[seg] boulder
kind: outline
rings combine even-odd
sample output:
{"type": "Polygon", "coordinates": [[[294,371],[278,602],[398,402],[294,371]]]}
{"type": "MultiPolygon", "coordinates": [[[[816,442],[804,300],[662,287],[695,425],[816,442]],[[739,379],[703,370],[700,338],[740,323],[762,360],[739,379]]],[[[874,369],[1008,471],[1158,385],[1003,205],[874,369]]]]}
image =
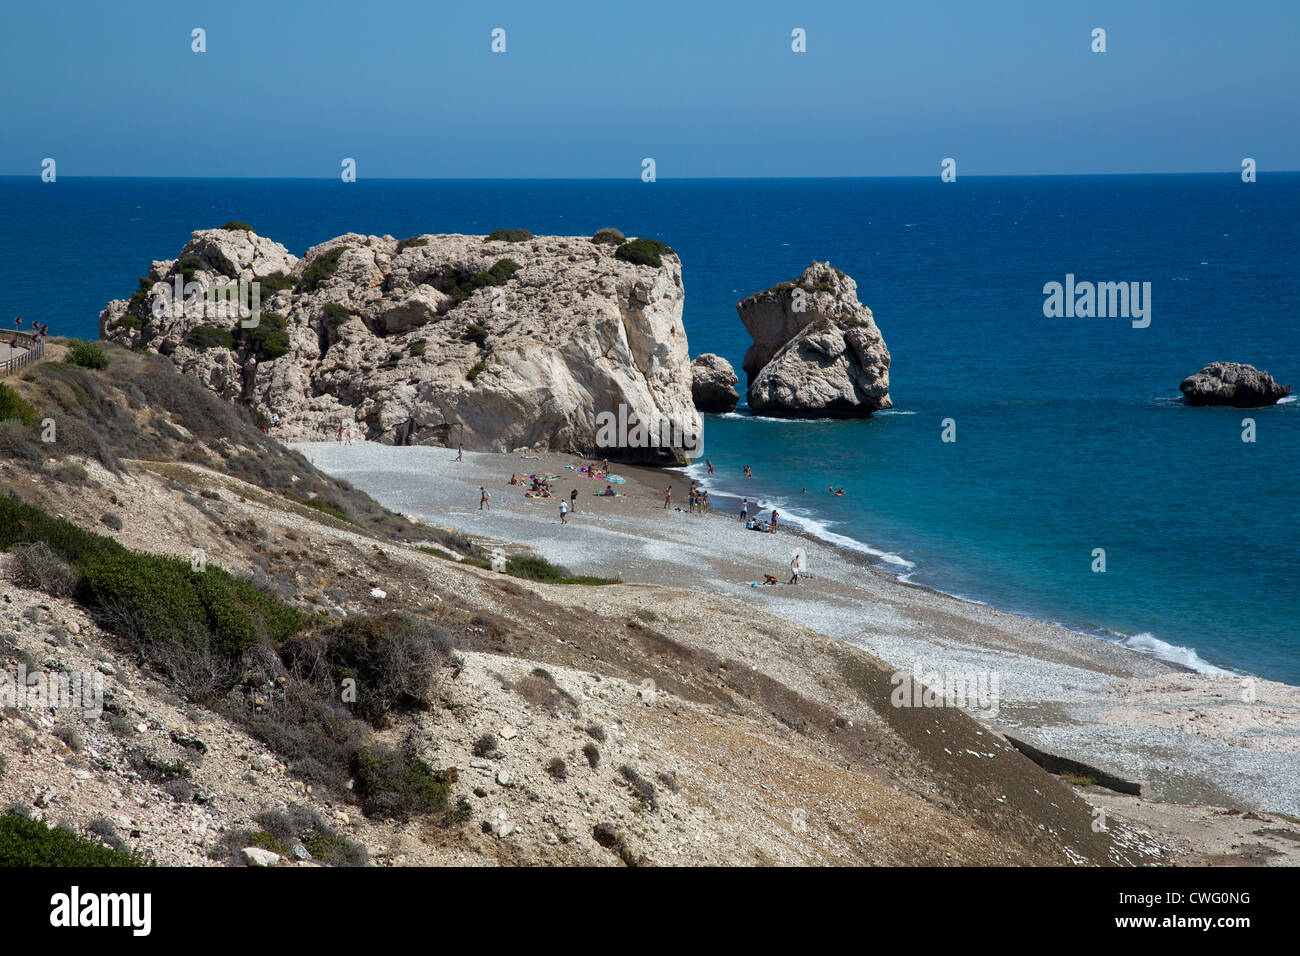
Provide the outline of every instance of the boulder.
{"type": "Polygon", "coordinates": [[[691,366],[692,378],[692,397],[696,409],[704,412],[723,413],[733,411],[739,400],[739,395],[735,388],[738,378],[729,362],[725,359],[713,353],[705,353],[696,357],[691,366]]]}
{"type": "Polygon", "coordinates": [[[1187,404],[1197,406],[1225,406],[1247,408],[1274,405],[1282,398],[1292,394],[1293,388],[1276,383],[1271,375],[1250,365],[1226,362],[1214,362],[1182,381],[1180,389],[1187,404]]]}
{"type": "Polygon", "coordinates": [[[785,282],[742,300],[736,309],[754,341],[742,362],[748,378],[748,403],[753,414],[799,418],[843,418],[868,416],[876,411],[893,407],[889,394],[890,355],[869,308],[858,301],[855,281],[828,263],[813,263],[793,282],[785,282]]]}
{"type": "MultiPolygon", "coordinates": [[[[197,268],[192,278],[207,288],[219,275],[285,271],[295,287],[263,295],[263,322],[269,310],[284,319],[272,355],[266,348],[267,330],[254,334],[202,310],[149,322],[147,302],[115,300],[101,314],[101,336],[128,347],[168,354],[180,370],[228,400],[245,405],[270,435],[285,442],[334,438],[340,424],[350,425],[361,439],[393,444],[430,444],[484,451],[559,451],[629,463],[676,465],[689,462],[702,426],[692,396],[692,375],[682,315],[684,294],[680,259],[669,250],[658,268],[616,258],[617,245],[592,242],[588,237],[538,236],[522,242],[485,242],[482,236],[426,235],[407,240],[349,233],[316,245],[296,259],[275,242],[240,229],[198,231],[182,253],[194,252],[211,268],[197,268]]],[[[150,277],[169,282],[179,268],[179,260],[156,260],[150,277]]]]}

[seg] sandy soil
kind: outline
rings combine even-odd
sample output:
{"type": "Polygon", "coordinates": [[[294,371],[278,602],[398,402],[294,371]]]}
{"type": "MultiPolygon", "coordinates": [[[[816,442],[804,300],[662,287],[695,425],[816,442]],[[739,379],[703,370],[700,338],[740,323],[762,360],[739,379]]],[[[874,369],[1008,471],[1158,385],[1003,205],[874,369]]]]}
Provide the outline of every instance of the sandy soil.
{"type": "MultiPolygon", "coordinates": [[[[614,467],[625,478],[616,497],[597,497],[606,485],[566,466],[585,464],[565,455],[520,456],[466,453],[462,462],[447,448],[320,443],[294,446],[324,471],[349,481],[394,510],[492,542],[520,542],[574,572],[725,594],[821,633],[859,646],[904,673],[983,682],[990,693],[969,711],[989,727],[1143,785],[1143,799],[1300,815],[1300,689],[1272,682],[1192,674],[1106,641],[909,585],[872,569],[866,556],[822,543],[787,527],[772,535],[747,531],[730,505],[703,516],[685,512],[689,482],[678,472],[614,467]],[[557,500],[528,498],[508,478],[532,473],[559,476],[551,484],[562,495],[578,490],[574,514],[561,526],[557,500]],[[808,569],[798,586],[786,584],[795,548],[806,550],[808,569]],[[491,493],[491,509],[479,509],[480,485],[491,493]],[[778,577],[778,586],[756,585],[766,572],[778,577]],[[672,508],[664,508],[664,488],[672,485],[672,508]]],[[[574,602],[599,601],[598,589],[572,589],[574,602]]]]}

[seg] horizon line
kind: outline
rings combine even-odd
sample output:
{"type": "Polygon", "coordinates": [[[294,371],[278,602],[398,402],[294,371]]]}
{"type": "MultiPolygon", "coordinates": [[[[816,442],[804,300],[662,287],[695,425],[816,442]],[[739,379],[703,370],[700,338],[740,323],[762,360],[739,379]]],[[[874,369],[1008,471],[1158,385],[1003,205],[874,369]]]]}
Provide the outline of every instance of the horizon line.
{"type": "MultiPolygon", "coordinates": [[[[150,175],[66,175],[62,178],[70,180],[228,180],[318,182],[338,182],[349,186],[362,181],[391,182],[641,182],[640,176],[572,176],[568,177],[464,176],[377,176],[359,177],[353,183],[341,183],[340,176],[252,176],[150,175]]],[[[961,174],[958,179],[1029,178],[1108,178],[1112,177],[1240,175],[1240,168],[1228,169],[1150,172],[1038,173],[1001,173],[961,174]]],[[[839,175],[817,176],[784,175],[764,176],[689,176],[657,177],[655,182],[744,181],[773,181],[796,180],[807,181],[866,180],[925,180],[939,177],[938,173],[922,175],[839,175]]],[[[0,179],[41,179],[40,171],[32,173],[0,173],[0,179]]],[[[1257,170],[1256,176],[1299,174],[1300,169],[1257,170]]]]}

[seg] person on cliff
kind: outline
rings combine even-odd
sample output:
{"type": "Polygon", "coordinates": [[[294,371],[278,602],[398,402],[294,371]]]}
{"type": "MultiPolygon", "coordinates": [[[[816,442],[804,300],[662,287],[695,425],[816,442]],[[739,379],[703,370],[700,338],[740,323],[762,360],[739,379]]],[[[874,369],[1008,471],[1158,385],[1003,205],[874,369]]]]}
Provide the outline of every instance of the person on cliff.
{"type": "Polygon", "coordinates": [[[490,510],[490,493],[486,491],[485,487],[481,486],[480,489],[481,496],[480,501],[480,511],[485,509],[490,510]]]}

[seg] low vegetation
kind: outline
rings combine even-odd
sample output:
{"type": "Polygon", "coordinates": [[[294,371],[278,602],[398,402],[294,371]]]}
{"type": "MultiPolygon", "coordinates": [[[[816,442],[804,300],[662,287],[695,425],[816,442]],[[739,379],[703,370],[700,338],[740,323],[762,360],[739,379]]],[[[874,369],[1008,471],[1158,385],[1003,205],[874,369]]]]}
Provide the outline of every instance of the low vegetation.
{"type": "Polygon", "coordinates": [[[35,408],[13,390],[6,385],[0,383],[0,422],[8,420],[14,420],[25,426],[33,426],[37,424],[38,418],[35,408]]]}
{"type": "Polygon", "coordinates": [[[231,220],[218,228],[224,230],[236,230],[254,233],[255,231],[251,226],[243,222],[231,220]]]}
{"type": "Polygon", "coordinates": [[[503,258],[494,263],[489,269],[477,272],[470,272],[463,270],[453,270],[443,273],[434,283],[439,290],[451,298],[451,309],[481,289],[502,286],[523,266],[511,259],[503,258]]]}
{"type": "Polygon", "coordinates": [[[660,268],[662,264],[662,256],[676,254],[667,244],[656,240],[645,238],[639,238],[634,240],[627,241],[619,245],[615,253],[616,258],[636,264],[660,268]]]}
{"type": "Polygon", "coordinates": [[[140,855],[103,845],[97,841],[84,838],[69,830],[54,828],[10,809],[0,816],[0,867],[139,867],[146,864],[140,855]]]}
{"type": "Polygon", "coordinates": [[[592,237],[592,242],[599,244],[605,244],[619,246],[627,241],[622,232],[613,228],[604,228],[597,231],[592,237]]]}
{"type": "Polygon", "coordinates": [[[532,239],[534,236],[528,229],[498,229],[490,233],[486,236],[484,241],[502,241],[515,243],[522,242],[532,239]]]}
{"type": "Polygon", "coordinates": [[[449,788],[457,779],[455,768],[437,772],[413,753],[377,746],[372,748],[360,747],[353,752],[350,767],[354,781],[354,792],[367,816],[405,821],[415,816],[430,814],[446,814],[452,809],[448,804],[449,788]]]}
{"type": "Polygon", "coordinates": [[[337,273],[340,257],[351,247],[341,246],[332,249],[317,256],[306,269],[297,287],[297,291],[310,293],[315,291],[322,283],[337,273]]]}
{"type": "Polygon", "coordinates": [[[108,368],[111,360],[100,345],[78,339],[72,339],[64,359],[66,363],[92,369],[99,370],[108,368]]]}

